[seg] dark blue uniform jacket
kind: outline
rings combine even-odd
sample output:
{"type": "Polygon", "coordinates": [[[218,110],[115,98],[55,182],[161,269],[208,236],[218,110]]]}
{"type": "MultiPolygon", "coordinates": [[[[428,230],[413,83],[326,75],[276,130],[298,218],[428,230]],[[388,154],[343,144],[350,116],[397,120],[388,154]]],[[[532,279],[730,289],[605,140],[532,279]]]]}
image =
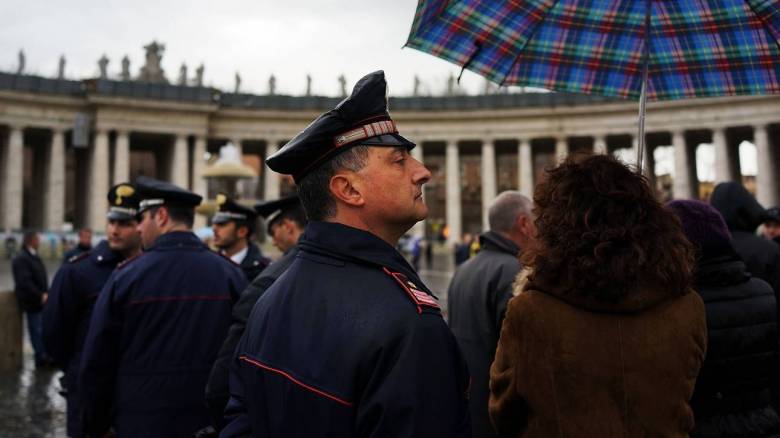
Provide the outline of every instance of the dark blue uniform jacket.
{"type": "Polygon", "coordinates": [[[94,305],[102,288],[118,263],[122,261],[122,256],[110,249],[107,241],[101,241],[94,249],[74,256],[64,263],[56,273],[50,291],[48,300],[43,309],[43,340],[47,351],[65,372],[65,380],[67,392],[68,435],[72,437],[84,436],[79,414],[77,376],[80,359],[94,305]]]}
{"type": "Polygon", "coordinates": [[[79,374],[79,383],[83,397],[87,428],[93,436],[99,436],[112,424],[119,437],[187,437],[210,423],[203,395],[208,373],[229,326],[232,305],[246,285],[244,275],[237,266],[218,254],[211,251],[191,232],[172,232],[163,235],[142,255],[119,266],[109,279],[99,296],[90,324],[79,374]]]}
{"type": "Polygon", "coordinates": [[[394,248],[373,234],[335,223],[311,222],[300,243],[300,253],[290,267],[257,302],[236,352],[230,380],[231,399],[226,412],[228,424],[220,436],[290,437],[470,437],[468,402],[469,375],[455,339],[443,319],[435,300],[410,266],[394,248]]]}

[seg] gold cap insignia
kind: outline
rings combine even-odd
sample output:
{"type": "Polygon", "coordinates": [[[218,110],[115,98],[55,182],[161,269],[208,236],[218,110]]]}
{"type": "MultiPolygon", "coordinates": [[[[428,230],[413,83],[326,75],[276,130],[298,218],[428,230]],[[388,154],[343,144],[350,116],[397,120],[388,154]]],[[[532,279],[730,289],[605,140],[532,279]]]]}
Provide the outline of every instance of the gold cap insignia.
{"type": "Polygon", "coordinates": [[[135,190],[132,186],[128,185],[121,185],[116,188],[115,192],[116,196],[115,205],[122,205],[123,197],[128,197],[132,196],[135,192],[135,190]]]}
{"type": "Polygon", "coordinates": [[[221,194],[221,193],[217,195],[216,200],[217,205],[222,205],[226,203],[227,201],[227,197],[225,194],[221,194]]]}

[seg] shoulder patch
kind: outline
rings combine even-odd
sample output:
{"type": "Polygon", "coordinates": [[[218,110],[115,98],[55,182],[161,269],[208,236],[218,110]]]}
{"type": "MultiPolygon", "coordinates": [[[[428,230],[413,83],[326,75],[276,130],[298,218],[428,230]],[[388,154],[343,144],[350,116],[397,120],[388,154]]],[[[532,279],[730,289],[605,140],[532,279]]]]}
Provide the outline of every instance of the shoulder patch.
{"type": "Polygon", "coordinates": [[[132,262],[140,258],[144,253],[142,251],[141,253],[137,255],[123,261],[118,264],[115,269],[119,270],[125,267],[132,262]]]}
{"type": "Polygon", "coordinates": [[[73,263],[87,258],[91,253],[91,251],[85,251],[81,253],[71,257],[66,261],[69,263],[73,263]]]}
{"type": "Polygon", "coordinates": [[[394,279],[401,287],[407,295],[414,303],[417,307],[418,314],[421,314],[423,306],[441,310],[435,298],[417,286],[402,273],[391,271],[383,266],[383,271],[394,279]]]}

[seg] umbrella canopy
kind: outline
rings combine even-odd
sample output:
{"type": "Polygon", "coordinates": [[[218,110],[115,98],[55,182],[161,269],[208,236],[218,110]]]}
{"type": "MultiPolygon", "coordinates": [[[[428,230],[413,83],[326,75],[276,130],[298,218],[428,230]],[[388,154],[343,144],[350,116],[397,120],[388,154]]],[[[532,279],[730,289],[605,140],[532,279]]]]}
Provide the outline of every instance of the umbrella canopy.
{"type": "Polygon", "coordinates": [[[780,94],[780,0],[532,0],[524,1],[464,0],[420,0],[406,46],[443,58],[500,84],[540,87],[552,90],[636,99],[640,97],[645,66],[647,75],[647,99],[652,100],[751,94],[780,94]]]}

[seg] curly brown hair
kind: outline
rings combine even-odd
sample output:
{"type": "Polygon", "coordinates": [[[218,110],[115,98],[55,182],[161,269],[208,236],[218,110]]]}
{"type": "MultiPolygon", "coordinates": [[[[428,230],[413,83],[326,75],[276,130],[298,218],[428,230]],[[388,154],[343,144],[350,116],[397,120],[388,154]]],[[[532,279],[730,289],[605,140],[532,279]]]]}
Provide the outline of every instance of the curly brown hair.
{"type": "Polygon", "coordinates": [[[684,235],[678,219],[657,200],[646,178],[630,169],[612,156],[579,153],[571,156],[555,168],[547,169],[545,178],[537,187],[534,195],[537,235],[534,243],[524,251],[520,260],[534,271],[533,276],[561,288],[560,292],[594,298],[601,301],[617,302],[640,287],[661,288],[682,295],[689,291],[695,259],[693,248],[684,235]]]}

